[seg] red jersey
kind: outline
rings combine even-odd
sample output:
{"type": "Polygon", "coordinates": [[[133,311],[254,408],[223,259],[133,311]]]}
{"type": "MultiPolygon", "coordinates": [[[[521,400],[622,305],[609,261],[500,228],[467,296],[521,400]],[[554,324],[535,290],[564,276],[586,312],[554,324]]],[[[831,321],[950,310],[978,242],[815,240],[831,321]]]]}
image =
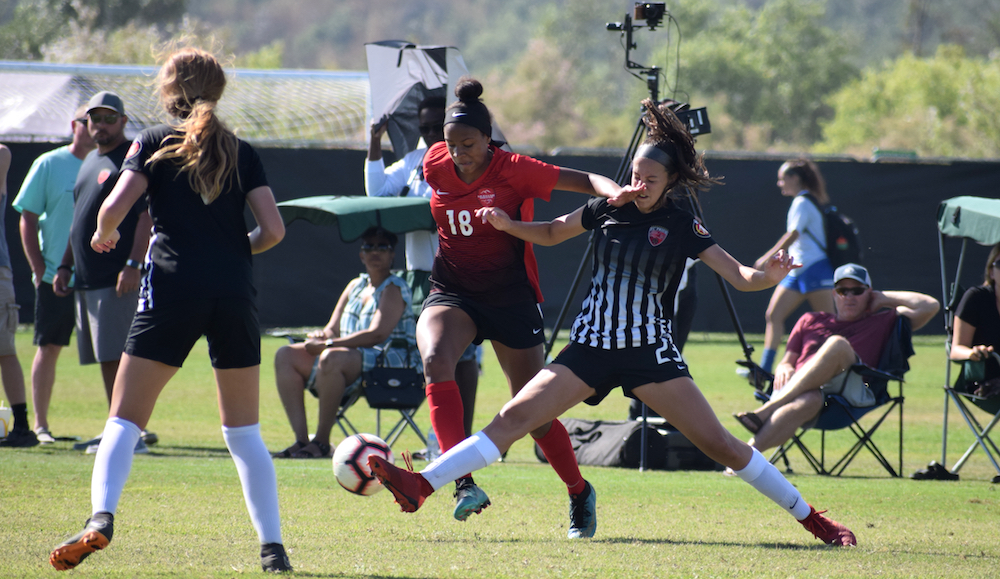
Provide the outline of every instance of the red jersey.
{"type": "Polygon", "coordinates": [[[789,336],[786,349],[800,354],[794,363],[796,371],[816,353],[830,335],[839,335],[847,339],[856,353],[867,366],[877,368],[884,347],[894,327],[898,315],[895,309],[885,309],[853,322],[838,322],[834,314],[823,312],[807,312],[798,320],[789,336]]]}
{"type": "Polygon", "coordinates": [[[433,190],[430,206],[437,225],[440,243],[434,262],[431,279],[434,289],[460,294],[493,305],[504,305],[529,301],[539,302],[543,300],[538,281],[537,264],[530,244],[498,230],[474,216],[479,207],[490,206],[502,209],[514,220],[533,221],[533,198],[548,201],[559,176],[560,168],[531,158],[490,147],[494,154],[485,173],[471,185],[460,179],[444,142],[439,142],[429,149],[424,160],[425,179],[433,190]]]}

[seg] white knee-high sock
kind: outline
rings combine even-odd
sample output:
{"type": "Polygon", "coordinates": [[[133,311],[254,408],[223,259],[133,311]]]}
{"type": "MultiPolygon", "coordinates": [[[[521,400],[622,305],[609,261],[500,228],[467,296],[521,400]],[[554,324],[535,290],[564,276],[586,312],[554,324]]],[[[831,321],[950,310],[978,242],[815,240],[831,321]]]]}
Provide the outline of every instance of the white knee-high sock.
{"type": "Polygon", "coordinates": [[[485,467],[499,459],[501,454],[498,448],[481,430],[459,443],[427,466],[420,473],[436,491],[443,486],[450,483],[465,474],[485,467]]]}
{"type": "Polygon", "coordinates": [[[259,424],[238,427],[222,427],[224,439],[237,468],[250,518],[262,544],[273,543],[282,543],[276,476],[273,461],[261,437],[259,424]]]}
{"type": "Polygon", "coordinates": [[[757,449],[753,449],[753,455],[746,467],[735,472],[739,477],[760,492],[785,509],[798,520],[804,520],[810,513],[810,507],[802,498],[798,490],[771,464],[763,456],[757,449]]]}
{"type": "Polygon", "coordinates": [[[104,511],[115,514],[123,490],[129,476],[133,460],[134,450],[142,430],[133,423],[122,418],[111,417],[107,421],[95,459],[91,487],[92,514],[104,511]]]}

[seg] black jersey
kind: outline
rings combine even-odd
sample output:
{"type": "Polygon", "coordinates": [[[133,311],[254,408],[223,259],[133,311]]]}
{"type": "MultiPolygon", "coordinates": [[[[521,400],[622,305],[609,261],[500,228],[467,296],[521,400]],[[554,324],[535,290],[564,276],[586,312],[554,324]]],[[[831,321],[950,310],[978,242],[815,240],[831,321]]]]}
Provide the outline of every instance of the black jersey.
{"type": "Polygon", "coordinates": [[[105,253],[98,253],[91,248],[90,241],[96,229],[99,210],[117,182],[123,162],[129,149],[129,142],[125,141],[107,154],[102,154],[96,149],[90,152],[81,164],[74,190],[74,213],[70,233],[70,243],[74,254],[75,270],[74,286],[83,290],[92,290],[116,286],[118,277],[130,255],[133,245],[139,215],[146,210],[146,200],[141,199],[132,207],[118,228],[121,238],[114,249],[105,253]]]}
{"type": "Polygon", "coordinates": [[[149,180],[148,190],[149,209],[153,222],[153,234],[146,260],[147,270],[140,289],[139,311],[161,304],[189,298],[256,297],[252,276],[252,259],[245,213],[247,192],[267,184],[263,166],[255,150],[246,142],[239,140],[236,169],[223,188],[223,193],[207,206],[200,195],[190,187],[187,174],[181,172],[174,160],[161,160],[149,166],[146,162],[161,146],[165,137],[176,134],[174,129],[166,125],[160,125],[143,131],[137,136],[122,169],[142,172],[149,180]]]}
{"type": "Polygon", "coordinates": [[[594,198],[584,207],[581,221],[584,228],[593,230],[593,272],[589,293],[571,329],[571,341],[606,350],[630,348],[661,343],[663,337],[669,338],[669,321],[672,317],[674,299],[688,257],[695,257],[715,243],[708,232],[694,216],[670,201],[663,208],[647,214],[641,213],[632,202],[620,208],[612,206],[603,198],[594,198]]]}

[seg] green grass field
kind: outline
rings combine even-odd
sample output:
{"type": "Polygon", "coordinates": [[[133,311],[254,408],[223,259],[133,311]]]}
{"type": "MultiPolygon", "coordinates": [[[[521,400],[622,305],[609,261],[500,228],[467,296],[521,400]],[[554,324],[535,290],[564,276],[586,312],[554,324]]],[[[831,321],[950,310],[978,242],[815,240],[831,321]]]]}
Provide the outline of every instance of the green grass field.
{"type": "MultiPolygon", "coordinates": [[[[298,577],[532,577],[995,577],[1000,575],[1000,548],[995,534],[1000,516],[1000,496],[991,481],[994,471],[980,451],[963,469],[959,483],[892,479],[865,453],[839,478],[815,476],[798,453],[792,452],[792,481],[810,502],[853,529],[858,537],[857,549],[833,549],[819,543],[782,510],[738,479],[711,472],[671,472],[582,467],[598,493],[599,528],[593,540],[567,541],[568,503],[564,488],[549,467],[536,462],[530,442],[522,440],[511,449],[505,462],[476,473],[478,483],[489,493],[494,505],[462,524],[452,519],[450,489],[431,497],[418,514],[401,514],[387,492],[363,499],[343,491],[334,480],[329,461],[276,461],[285,541],[298,577]]],[[[233,577],[261,573],[256,538],[246,514],[236,472],[222,441],[209,362],[202,343],[161,397],[149,427],[161,437],[151,454],[137,457],[117,515],[114,542],[70,573],[75,577],[233,577]]],[[[93,456],[72,450],[69,442],[29,449],[0,449],[0,519],[4,546],[0,553],[0,578],[55,576],[46,559],[51,548],[78,530],[90,512],[89,485],[93,456]]],[[[941,457],[943,338],[922,338],[906,384],[904,476],[941,457]]],[[[729,413],[754,407],[751,388],[733,372],[741,351],[734,337],[692,335],[686,350],[695,377],[726,427],[746,437],[729,413]]],[[[90,437],[102,430],[107,411],[97,367],[79,367],[74,345],[63,354],[50,415],[54,435],[90,437]]],[[[274,388],[271,361],[281,339],[264,338],[261,423],[270,450],[282,449],[293,441],[274,388]]],[[[484,426],[509,396],[498,367],[488,347],[477,407],[476,427],[484,426]]],[[[627,416],[627,399],[614,395],[598,408],[580,406],[567,413],[567,417],[621,420],[627,416]]],[[[951,413],[950,464],[972,440],[956,413],[951,413]]],[[[374,432],[376,413],[361,403],[348,414],[357,427],[374,432]]],[[[33,353],[29,332],[19,334],[20,357],[27,374],[33,353]]],[[[878,439],[890,453],[895,451],[896,428],[885,424],[878,439]]],[[[418,439],[408,432],[394,448],[420,449],[418,439]]],[[[832,443],[847,442],[849,433],[833,433],[832,443]]],[[[417,422],[430,427],[425,407],[417,422]]]]}

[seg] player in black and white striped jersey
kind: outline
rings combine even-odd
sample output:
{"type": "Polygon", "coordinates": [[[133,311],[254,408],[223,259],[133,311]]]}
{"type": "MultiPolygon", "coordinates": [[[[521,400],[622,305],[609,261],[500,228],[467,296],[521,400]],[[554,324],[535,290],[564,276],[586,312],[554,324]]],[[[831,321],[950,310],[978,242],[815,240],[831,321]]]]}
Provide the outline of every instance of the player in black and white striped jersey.
{"type": "Polygon", "coordinates": [[[373,456],[368,463],[405,512],[417,510],[425,498],[461,474],[487,466],[532,429],[560,415],[579,402],[597,404],[619,385],[627,396],[640,399],[680,431],[712,459],[733,469],[740,478],[788,511],[814,535],[828,544],[845,546],[857,544],[852,531],[824,516],[803,500],[799,492],[760,453],[727,432],[692,379],[686,364],[673,344],[670,322],[674,297],[687,257],[700,259],[740,291],[759,291],[774,286],[795,266],[782,250],[766,261],[762,270],[742,265],[717,245],[699,221],[676,202],[689,192],[718,181],[709,176],[687,130],[668,107],[645,100],[647,137],[632,161],[632,183],[622,191],[635,194],[634,202],[617,208],[598,198],[569,214],[547,222],[516,222],[496,206],[480,208],[475,215],[514,237],[539,245],[553,245],[593,229],[593,270],[590,291],[571,330],[570,344],[511,400],[485,429],[460,443],[419,473],[409,473],[373,456]]]}

